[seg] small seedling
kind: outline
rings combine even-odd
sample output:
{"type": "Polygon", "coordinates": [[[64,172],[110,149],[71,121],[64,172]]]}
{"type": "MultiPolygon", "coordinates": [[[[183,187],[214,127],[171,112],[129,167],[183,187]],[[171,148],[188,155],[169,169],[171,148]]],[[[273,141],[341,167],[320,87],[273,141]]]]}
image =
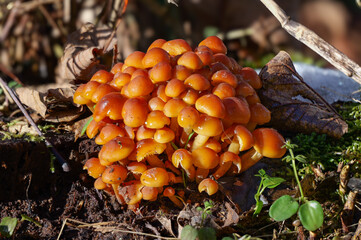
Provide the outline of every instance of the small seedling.
{"type": "Polygon", "coordinates": [[[84,125],[80,134],[80,136],[83,136],[86,131],[86,130],[88,126],[91,122],[93,120],[93,116],[91,116],[84,125]]]}
{"type": "MultiPolygon", "coordinates": [[[[9,217],[5,217],[1,219],[0,226],[0,237],[4,237],[9,238],[13,235],[16,227],[18,223],[19,222],[17,218],[9,217]]],[[[19,221],[27,221],[31,222],[40,227],[42,226],[39,222],[26,215],[22,214],[21,215],[21,220],[19,221]]]]}
{"type": "Polygon", "coordinates": [[[281,183],[285,181],[285,179],[278,177],[271,177],[267,175],[264,169],[262,169],[258,171],[258,174],[254,175],[261,177],[261,181],[258,188],[257,192],[254,196],[254,197],[256,201],[256,205],[255,210],[253,215],[256,216],[259,214],[262,209],[263,205],[263,203],[260,199],[260,197],[263,192],[266,188],[274,188],[281,184],[281,183]]]}
{"type": "Polygon", "coordinates": [[[216,232],[213,228],[209,227],[205,227],[203,226],[204,222],[208,215],[209,215],[213,212],[211,210],[214,206],[214,202],[211,200],[204,202],[204,208],[200,207],[195,208],[197,209],[197,210],[202,212],[201,218],[202,218],[199,230],[189,225],[185,226],[182,230],[181,235],[181,240],[197,240],[195,239],[202,240],[216,240],[216,232]]]}
{"type": "Polygon", "coordinates": [[[294,156],[293,149],[298,146],[293,143],[292,145],[289,140],[285,142],[285,147],[289,150],[290,155],[284,158],[287,162],[291,161],[296,181],[298,185],[301,197],[299,199],[295,199],[289,195],[285,195],[276,200],[272,205],[269,212],[270,217],[277,221],[283,221],[291,217],[298,212],[298,216],[304,228],[310,231],[314,231],[321,227],[323,223],[324,217],[322,206],[321,207],[320,203],[314,200],[310,201],[305,198],[303,192],[302,187],[299,180],[297,171],[296,166],[296,160],[303,162],[305,160],[304,156],[300,155],[294,156]]]}

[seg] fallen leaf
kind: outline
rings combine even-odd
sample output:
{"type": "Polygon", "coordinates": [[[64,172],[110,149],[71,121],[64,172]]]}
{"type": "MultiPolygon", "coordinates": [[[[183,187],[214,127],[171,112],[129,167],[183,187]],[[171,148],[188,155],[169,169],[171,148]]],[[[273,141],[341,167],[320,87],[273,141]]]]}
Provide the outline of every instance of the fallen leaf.
{"type": "Polygon", "coordinates": [[[172,226],[172,221],[170,219],[163,215],[159,215],[156,217],[157,219],[163,226],[172,236],[176,237],[176,236],[173,231],[172,226]]]}
{"type": "Polygon", "coordinates": [[[86,23],[77,31],[69,35],[64,52],[64,54],[60,60],[60,67],[59,71],[61,79],[65,79],[66,81],[81,80],[88,81],[95,72],[101,69],[105,69],[105,67],[98,62],[98,57],[112,50],[116,43],[116,38],[112,39],[107,49],[103,49],[112,33],[112,29],[105,27],[96,27],[90,23],[86,23]]]}
{"type": "Polygon", "coordinates": [[[228,226],[237,224],[239,220],[239,215],[237,213],[231,206],[227,201],[225,204],[227,211],[226,219],[222,227],[226,227],[228,226]]]}
{"type": "Polygon", "coordinates": [[[52,122],[68,122],[72,121],[76,119],[83,113],[84,107],[80,107],[73,103],[72,97],[74,92],[73,88],[64,88],[50,89],[43,93],[36,90],[23,87],[25,88],[17,88],[16,92],[21,102],[26,105],[40,115],[45,121],[52,122]]]}
{"type": "Polygon", "coordinates": [[[277,55],[261,70],[260,75],[264,86],[258,92],[259,96],[262,102],[272,113],[272,118],[270,125],[282,131],[295,132],[299,132],[308,134],[315,132],[322,134],[326,134],[335,138],[339,138],[347,132],[348,128],[347,124],[329,104],[316,92],[304,82],[302,78],[296,71],[289,55],[286,52],[282,51],[277,55]]]}

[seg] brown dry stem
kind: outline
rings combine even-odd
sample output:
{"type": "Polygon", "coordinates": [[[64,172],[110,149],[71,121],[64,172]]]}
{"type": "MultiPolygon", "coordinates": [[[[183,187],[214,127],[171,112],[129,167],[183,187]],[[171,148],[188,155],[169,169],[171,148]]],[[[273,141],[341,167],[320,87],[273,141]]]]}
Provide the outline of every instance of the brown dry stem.
{"type": "Polygon", "coordinates": [[[307,28],[301,24],[290,19],[282,9],[272,0],[260,0],[269,10],[277,19],[281,24],[282,28],[286,30],[287,32],[298,40],[303,43],[314,51],[342,72],[353,79],[357,82],[361,84],[361,67],[356,63],[350,59],[344,54],[332,46],[320,37],[314,32],[307,28]]]}

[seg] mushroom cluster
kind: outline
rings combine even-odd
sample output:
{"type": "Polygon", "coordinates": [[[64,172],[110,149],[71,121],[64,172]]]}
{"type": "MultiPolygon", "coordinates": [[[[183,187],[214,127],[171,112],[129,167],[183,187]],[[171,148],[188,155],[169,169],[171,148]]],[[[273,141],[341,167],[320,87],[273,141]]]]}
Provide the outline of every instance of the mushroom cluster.
{"type": "Polygon", "coordinates": [[[282,146],[285,140],[276,130],[269,128],[255,128],[270,121],[271,113],[260,101],[256,90],[262,87],[262,82],[254,69],[240,66],[235,60],[226,55],[227,49],[219,37],[212,36],[205,39],[193,50],[185,40],[179,39],[167,41],[160,38],[151,44],[146,53],[137,51],[129,55],[125,60],[114,65],[110,72],[101,70],[94,74],[90,81],[78,87],[74,95],[74,103],[86,105],[93,111],[93,119],[86,131],[88,138],[95,138],[95,142],[102,146],[97,158],[88,159],[84,166],[90,176],[96,179],[94,186],[114,194],[120,203],[136,208],[141,200],[155,201],[160,194],[167,197],[178,206],[183,206],[172,185],[177,184],[182,187],[184,181],[196,182],[200,192],[204,191],[211,195],[218,191],[217,179],[226,174],[235,174],[245,171],[263,157],[278,158],[283,156],[286,150],[282,146]]]}

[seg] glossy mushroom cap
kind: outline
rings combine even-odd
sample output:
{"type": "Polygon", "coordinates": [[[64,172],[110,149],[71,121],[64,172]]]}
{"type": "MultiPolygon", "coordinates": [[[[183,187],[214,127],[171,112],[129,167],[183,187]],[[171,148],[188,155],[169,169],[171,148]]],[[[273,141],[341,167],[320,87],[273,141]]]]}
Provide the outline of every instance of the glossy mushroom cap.
{"type": "Polygon", "coordinates": [[[224,120],[227,124],[237,123],[240,124],[246,124],[250,121],[251,113],[248,105],[247,102],[239,98],[235,97],[228,97],[223,99],[223,103],[225,107],[226,111],[226,116],[224,120]]]}
{"type": "Polygon", "coordinates": [[[106,117],[108,117],[113,120],[117,120],[122,119],[122,110],[123,106],[127,99],[119,93],[117,92],[113,92],[106,95],[96,104],[93,115],[95,121],[99,122],[100,121],[106,117]]]}
{"type": "Polygon", "coordinates": [[[151,111],[148,115],[145,124],[146,127],[152,129],[159,129],[164,127],[165,126],[170,124],[170,119],[162,112],[164,111],[154,110],[156,111],[151,111]]]}
{"type": "Polygon", "coordinates": [[[274,158],[281,158],[286,152],[286,148],[282,148],[282,147],[285,143],[285,139],[274,129],[270,128],[259,128],[255,130],[254,129],[253,134],[255,142],[254,146],[255,150],[265,157],[274,158]]]}
{"type": "Polygon", "coordinates": [[[217,182],[209,178],[205,178],[207,179],[204,179],[199,183],[198,188],[199,192],[201,192],[205,191],[208,195],[212,195],[216,193],[217,192],[219,187],[218,186],[217,182]]]}
{"type": "Polygon", "coordinates": [[[194,125],[199,119],[199,113],[196,109],[191,106],[187,106],[180,111],[177,117],[178,124],[183,128],[188,129],[192,129],[194,125]]]}
{"type": "Polygon", "coordinates": [[[88,171],[88,173],[91,177],[96,178],[101,177],[102,174],[106,168],[105,166],[101,165],[99,159],[97,158],[89,158],[84,165],[83,169],[88,171]]]}
{"type": "Polygon", "coordinates": [[[211,169],[216,167],[219,163],[219,157],[216,152],[209,148],[205,147],[201,147],[192,151],[192,155],[193,161],[194,166],[204,169],[211,169]]]}
{"type": "Polygon", "coordinates": [[[183,167],[182,168],[186,169],[190,169],[193,165],[193,160],[192,153],[185,149],[178,149],[173,153],[172,158],[172,162],[175,167],[179,168],[179,165],[183,167]]]}
{"type": "Polygon", "coordinates": [[[162,45],[162,49],[163,49],[168,52],[171,56],[175,56],[180,55],[186,52],[191,51],[192,51],[192,49],[188,43],[185,40],[181,39],[176,39],[168,41],[162,45]]]}
{"type": "Polygon", "coordinates": [[[107,125],[103,127],[100,131],[99,135],[95,138],[95,143],[99,145],[103,145],[105,144],[116,137],[119,136],[123,137],[126,136],[126,131],[122,128],[114,124],[107,124],[107,125]]]}
{"type": "Polygon", "coordinates": [[[153,139],[143,139],[145,140],[138,141],[136,145],[136,158],[139,163],[141,161],[148,156],[156,154],[161,154],[166,148],[166,144],[157,142],[153,139]]]}
{"type": "Polygon", "coordinates": [[[152,47],[154,48],[149,49],[145,55],[142,61],[144,69],[145,68],[150,68],[154,67],[157,63],[162,62],[166,62],[170,63],[170,55],[163,49],[156,47],[152,47]]]}
{"type": "Polygon", "coordinates": [[[195,106],[196,108],[199,112],[207,114],[209,116],[220,118],[224,118],[226,115],[226,110],[224,105],[221,99],[217,96],[213,94],[207,94],[197,99],[195,106]]]}
{"type": "Polygon", "coordinates": [[[227,49],[222,40],[219,38],[215,36],[210,36],[200,42],[198,46],[206,46],[210,49],[211,49],[214,54],[219,53],[227,54],[227,49]]]}
{"type": "Polygon", "coordinates": [[[128,172],[126,168],[120,165],[114,165],[116,164],[106,167],[106,168],[102,175],[102,180],[104,183],[113,184],[118,184],[124,182],[124,181],[127,177],[128,172]]]}
{"type": "Polygon", "coordinates": [[[199,120],[194,124],[193,129],[197,134],[211,137],[212,136],[216,136],[221,134],[223,129],[222,123],[220,119],[215,117],[207,116],[209,115],[202,114],[201,116],[200,114],[199,120]]]}
{"type": "Polygon", "coordinates": [[[141,179],[141,183],[145,186],[152,187],[163,187],[163,186],[168,184],[169,180],[168,174],[166,170],[164,168],[154,167],[155,168],[151,168],[143,172],[140,179],[141,179]]]}
{"type": "Polygon", "coordinates": [[[149,111],[147,103],[145,99],[141,98],[137,97],[139,98],[130,98],[125,102],[123,107],[122,110],[122,114],[123,120],[126,125],[130,127],[139,127],[145,123],[149,111]]]}
{"type": "Polygon", "coordinates": [[[112,140],[108,142],[104,145],[103,146],[99,153],[99,158],[101,162],[101,164],[106,166],[109,165],[114,162],[119,161],[128,157],[135,148],[135,144],[133,140],[127,137],[117,137],[112,140]]]}

